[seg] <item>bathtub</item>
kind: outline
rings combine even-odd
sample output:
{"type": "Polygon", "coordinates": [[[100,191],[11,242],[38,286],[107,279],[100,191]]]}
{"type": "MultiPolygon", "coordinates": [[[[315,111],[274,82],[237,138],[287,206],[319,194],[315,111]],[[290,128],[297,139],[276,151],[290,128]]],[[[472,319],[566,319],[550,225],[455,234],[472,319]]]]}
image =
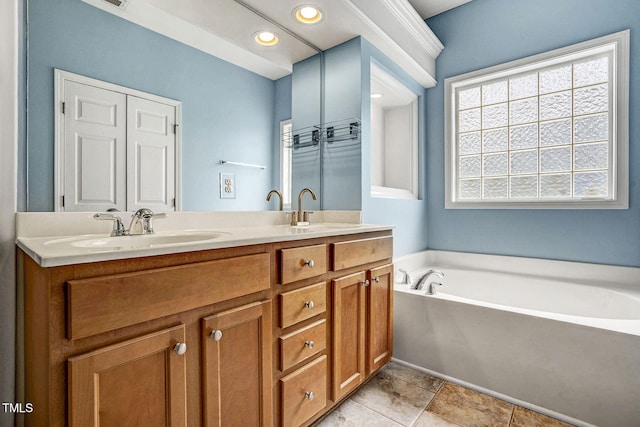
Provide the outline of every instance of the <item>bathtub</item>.
{"type": "Polygon", "coordinates": [[[399,362],[580,426],[640,427],[640,268],[621,267],[512,257],[433,251],[426,251],[395,260],[394,325],[394,358],[399,362]],[[429,268],[444,272],[445,278],[431,277],[423,291],[411,290],[409,285],[402,283],[404,276],[398,268],[407,270],[414,284],[429,268]],[[430,281],[440,282],[436,295],[425,295],[430,281]]]}

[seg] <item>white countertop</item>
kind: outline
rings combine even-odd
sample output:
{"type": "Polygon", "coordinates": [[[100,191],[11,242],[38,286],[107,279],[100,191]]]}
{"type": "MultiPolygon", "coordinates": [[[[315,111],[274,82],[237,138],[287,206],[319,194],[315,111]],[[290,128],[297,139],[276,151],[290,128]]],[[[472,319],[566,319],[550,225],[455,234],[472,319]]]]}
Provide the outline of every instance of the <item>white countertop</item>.
{"type": "MultiPolygon", "coordinates": [[[[181,212],[169,213],[167,218],[153,220],[157,236],[174,236],[183,233],[218,233],[211,240],[146,245],[142,247],[135,246],[81,247],[75,246],[74,242],[109,239],[109,243],[115,242],[122,237],[110,237],[111,222],[94,220],[93,213],[18,213],[16,217],[17,245],[41,266],[45,267],[169,254],[296,240],[379,231],[391,230],[394,226],[386,225],[360,224],[360,211],[321,211],[314,214],[314,222],[308,227],[292,227],[286,224],[286,218],[283,212],[181,212]]],[[[131,213],[119,213],[126,227],[131,213]]]]}

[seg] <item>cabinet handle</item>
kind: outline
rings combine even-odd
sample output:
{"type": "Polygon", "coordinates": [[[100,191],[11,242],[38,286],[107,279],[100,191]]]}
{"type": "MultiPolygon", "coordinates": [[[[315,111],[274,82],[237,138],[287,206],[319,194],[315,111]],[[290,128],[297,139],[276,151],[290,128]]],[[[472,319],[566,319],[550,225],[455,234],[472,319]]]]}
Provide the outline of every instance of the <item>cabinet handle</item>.
{"type": "Polygon", "coordinates": [[[305,341],[304,346],[310,348],[308,349],[313,349],[315,344],[314,345],[314,341],[305,341]]]}
{"type": "Polygon", "coordinates": [[[178,355],[183,355],[185,354],[187,350],[187,347],[186,343],[176,343],[173,348],[174,352],[178,355]]]}
{"type": "Polygon", "coordinates": [[[380,279],[378,276],[375,276],[373,279],[374,282],[379,283],[380,279]]]}
{"type": "Polygon", "coordinates": [[[314,267],[314,263],[313,259],[309,259],[311,260],[304,261],[303,267],[304,266],[309,266],[307,267],[312,268],[314,267]]]}
{"type": "Polygon", "coordinates": [[[305,394],[305,398],[309,400],[313,400],[315,396],[313,392],[311,391],[306,391],[305,394]]]}
{"type": "Polygon", "coordinates": [[[315,306],[313,301],[307,301],[303,304],[305,305],[303,306],[309,309],[313,309],[314,307],[315,306]]]}
{"type": "Polygon", "coordinates": [[[223,334],[221,330],[212,330],[209,335],[214,341],[220,341],[223,335],[223,334]]]}
{"type": "Polygon", "coordinates": [[[361,281],[361,284],[365,286],[368,286],[370,284],[369,280],[363,280],[365,281],[361,281]]]}

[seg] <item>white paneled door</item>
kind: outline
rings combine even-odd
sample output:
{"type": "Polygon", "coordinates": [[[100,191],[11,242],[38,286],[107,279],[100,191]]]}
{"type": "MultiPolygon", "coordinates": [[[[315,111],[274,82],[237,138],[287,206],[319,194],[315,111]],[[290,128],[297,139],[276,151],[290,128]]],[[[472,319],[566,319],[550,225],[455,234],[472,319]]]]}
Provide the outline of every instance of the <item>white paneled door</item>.
{"type": "Polygon", "coordinates": [[[133,211],[144,207],[159,212],[175,210],[180,207],[176,203],[179,181],[176,174],[179,169],[179,140],[178,125],[180,114],[180,102],[61,71],[57,70],[56,102],[60,107],[57,121],[56,158],[56,197],[56,210],[67,211],[104,211],[113,208],[123,211],[133,211]]]}
{"type": "Polygon", "coordinates": [[[172,210],[175,196],[175,149],[176,107],[132,96],[127,96],[127,150],[128,154],[127,173],[129,183],[127,193],[127,210],[136,210],[144,207],[157,211],[165,211],[172,210]]]}
{"type": "Polygon", "coordinates": [[[104,211],[109,208],[115,208],[126,211],[126,137],[126,95],[116,92],[74,82],[66,82],[63,107],[65,132],[64,145],[64,211],[104,211]]]}

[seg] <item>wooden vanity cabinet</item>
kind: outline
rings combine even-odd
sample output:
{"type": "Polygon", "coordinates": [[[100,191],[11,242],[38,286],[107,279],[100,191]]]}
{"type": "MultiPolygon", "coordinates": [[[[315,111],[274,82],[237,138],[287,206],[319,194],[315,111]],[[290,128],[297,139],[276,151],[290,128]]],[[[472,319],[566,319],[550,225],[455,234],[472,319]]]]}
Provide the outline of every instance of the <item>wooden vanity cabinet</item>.
{"type": "MultiPolygon", "coordinates": [[[[393,303],[393,264],[383,264],[332,279],[333,297],[333,378],[332,399],[338,401],[350,393],[381,367],[390,360],[392,355],[393,303]]],[[[340,271],[377,262],[390,261],[392,250],[392,237],[379,237],[332,244],[334,270],[340,271]]]]}
{"type": "Polygon", "coordinates": [[[18,255],[24,271],[25,344],[25,401],[33,403],[34,411],[24,416],[26,426],[114,426],[131,425],[194,426],[221,425],[241,425],[271,426],[272,327],[271,306],[271,253],[269,244],[245,247],[44,268],[22,253],[18,255]],[[223,331],[224,338],[218,341],[208,337],[212,329],[223,331]]]}
{"type": "Polygon", "coordinates": [[[241,247],[43,268],[23,252],[18,250],[19,271],[24,288],[24,401],[32,403],[35,411],[24,416],[26,426],[119,426],[123,425],[204,426],[307,426],[318,420],[390,359],[392,347],[392,239],[390,230],[366,233],[270,243],[241,247]]]}

